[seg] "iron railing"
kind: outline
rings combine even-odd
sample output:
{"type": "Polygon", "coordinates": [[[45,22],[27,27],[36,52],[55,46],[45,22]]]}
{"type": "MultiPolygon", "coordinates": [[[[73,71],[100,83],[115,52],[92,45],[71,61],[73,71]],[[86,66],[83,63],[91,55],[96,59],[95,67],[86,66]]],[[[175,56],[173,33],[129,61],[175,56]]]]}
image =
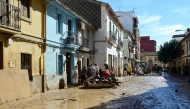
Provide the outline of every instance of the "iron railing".
{"type": "Polygon", "coordinates": [[[111,30],[109,33],[109,39],[115,42],[116,42],[116,34],[114,34],[111,30]]]}
{"type": "Polygon", "coordinates": [[[12,28],[19,29],[20,31],[21,27],[21,23],[20,12],[20,8],[14,6],[10,4],[8,4],[8,3],[1,0],[0,1],[0,25],[4,25],[10,27],[14,27],[12,28]]]}
{"type": "Polygon", "coordinates": [[[82,38],[79,38],[79,42],[80,46],[84,47],[89,48],[89,39],[84,37],[80,37],[82,38]]]}
{"type": "Polygon", "coordinates": [[[79,43],[78,38],[77,34],[73,33],[75,32],[67,31],[68,34],[67,39],[67,44],[73,44],[78,45],[79,44],[78,41],[79,43]]]}

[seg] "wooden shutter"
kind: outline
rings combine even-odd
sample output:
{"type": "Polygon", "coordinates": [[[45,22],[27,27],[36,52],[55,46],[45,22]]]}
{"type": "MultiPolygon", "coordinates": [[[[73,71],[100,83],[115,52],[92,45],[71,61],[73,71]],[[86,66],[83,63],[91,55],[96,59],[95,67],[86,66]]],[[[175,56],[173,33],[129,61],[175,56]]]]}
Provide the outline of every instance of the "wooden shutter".
{"type": "Polygon", "coordinates": [[[8,0],[1,0],[0,3],[0,23],[6,25],[8,25],[9,22],[8,17],[9,14],[7,13],[8,11],[8,7],[7,3],[8,5],[8,0]]]}
{"type": "Polygon", "coordinates": [[[21,15],[28,18],[30,17],[29,14],[30,4],[30,0],[21,0],[21,15]]]}

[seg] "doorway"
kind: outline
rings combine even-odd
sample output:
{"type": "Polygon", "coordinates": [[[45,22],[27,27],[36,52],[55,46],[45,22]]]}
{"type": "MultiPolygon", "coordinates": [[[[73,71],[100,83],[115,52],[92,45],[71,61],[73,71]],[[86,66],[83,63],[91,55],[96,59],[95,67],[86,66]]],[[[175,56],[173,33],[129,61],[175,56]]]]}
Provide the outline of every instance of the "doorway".
{"type": "Polygon", "coordinates": [[[112,55],[110,54],[108,54],[108,64],[109,68],[112,68],[113,67],[112,60],[112,55]]]}
{"type": "Polygon", "coordinates": [[[66,66],[67,80],[67,85],[71,85],[71,54],[72,53],[66,52],[66,66]]]}
{"type": "Polygon", "coordinates": [[[79,77],[78,80],[80,81],[78,81],[80,85],[81,80],[80,82],[81,78],[81,72],[82,70],[81,61],[78,61],[77,65],[78,63],[77,67],[78,65],[78,71],[79,77]]]}
{"type": "Polygon", "coordinates": [[[87,58],[87,65],[88,67],[90,63],[89,62],[89,58],[87,58]]]}

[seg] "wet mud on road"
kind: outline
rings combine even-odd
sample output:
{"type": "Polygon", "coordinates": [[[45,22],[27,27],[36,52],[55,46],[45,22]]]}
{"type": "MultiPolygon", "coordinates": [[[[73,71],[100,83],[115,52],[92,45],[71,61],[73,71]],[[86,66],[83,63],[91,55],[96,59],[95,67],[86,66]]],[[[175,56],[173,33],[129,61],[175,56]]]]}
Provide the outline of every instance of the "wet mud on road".
{"type": "Polygon", "coordinates": [[[46,93],[35,95],[27,99],[23,99],[0,105],[0,109],[123,109],[180,109],[190,109],[190,84],[185,80],[188,78],[178,77],[173,77],[165,73],[160,74],[162,75],[153,75],[151,74],[143,76],[131,76],[119,77],[119,81],[123,81],[123,84],[117,87],[113,88],[91,89],[85,89],[81,86],[82,87],[76,87],[48,92],[46,93]]]}

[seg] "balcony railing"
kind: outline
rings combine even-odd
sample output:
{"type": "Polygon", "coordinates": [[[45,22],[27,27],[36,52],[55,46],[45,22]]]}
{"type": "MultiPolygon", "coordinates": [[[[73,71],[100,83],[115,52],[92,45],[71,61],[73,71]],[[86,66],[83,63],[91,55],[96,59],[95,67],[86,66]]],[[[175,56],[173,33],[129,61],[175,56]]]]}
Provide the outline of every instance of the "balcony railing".
{"type": "Polygon", "coordinates": [[[114,34],[111,30],[109,33],[109,39],[115,42],[116,42],[116,34],[114,34]]]}
{"type": "Polygon", "coordinates": [[[86,37],[81,37],[80,39],[79,37],[79,42],[80,46],[84,47],[89,48],[89,39],[85,38],[86,37]]]}
{"type": "Polygon", "coordinates": [[[5,2],[1,0],[0,1],[0,25],[3,25],[17,29],[19,29],[20,31],[21,27],[21,23],[20,12],[20,8],[16,7],[5,2]]]}
{"type": "Polygon", "coordinates": [[[67,44],[73,44],[78,45],[79,44],[78,41],[78,37],[75,33],[68,31],[67,34],[68,32],[67,40],[67,44]]]}

